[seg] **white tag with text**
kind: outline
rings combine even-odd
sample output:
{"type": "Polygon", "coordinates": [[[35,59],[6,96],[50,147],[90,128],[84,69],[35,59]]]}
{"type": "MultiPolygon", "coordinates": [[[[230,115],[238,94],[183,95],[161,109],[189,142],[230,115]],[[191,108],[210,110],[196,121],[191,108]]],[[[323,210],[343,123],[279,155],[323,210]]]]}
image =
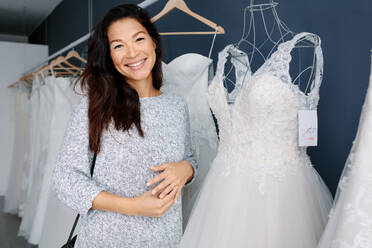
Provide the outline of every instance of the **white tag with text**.
{"type": "Polygon", "coordinates": [[[299,146],[317,146],[318,132],[318,128],[317,111],[315,110],[300,110],[298,113],[298,120],[299,138],[298,143],[299,141],[299,146]]]}

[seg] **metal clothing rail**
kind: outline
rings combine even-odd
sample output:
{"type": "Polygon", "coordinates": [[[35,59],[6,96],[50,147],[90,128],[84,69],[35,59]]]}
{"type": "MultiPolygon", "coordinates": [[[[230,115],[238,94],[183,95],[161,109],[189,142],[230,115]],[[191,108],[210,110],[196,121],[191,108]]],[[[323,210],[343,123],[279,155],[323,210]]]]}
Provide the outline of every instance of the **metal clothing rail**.
{"type": "MultiPolygon", "coordinates": [[[[56,52],[48,57],[42,62],[25,73],[26,74],[27,74],[33,71],[41,66],[45,63],[63,53],[82,43],[87,40],[90,36],[91,33],[88,33],[65,47],[56,52]]],[[[146,0],[137,5],[140,6],[142,8],[147,8],[147,7],[160,0],[146,0]]]]}

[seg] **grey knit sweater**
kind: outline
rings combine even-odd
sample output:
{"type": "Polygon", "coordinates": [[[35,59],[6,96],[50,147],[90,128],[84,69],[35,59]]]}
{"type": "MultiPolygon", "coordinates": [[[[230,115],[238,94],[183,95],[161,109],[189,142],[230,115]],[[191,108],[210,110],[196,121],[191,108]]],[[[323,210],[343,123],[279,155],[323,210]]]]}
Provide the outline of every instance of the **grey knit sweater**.
{"type": "Polygon", "coordinates": [[[191,164],[196,172],[197,166],[191,149],[188,110],[186,102],[180,96],[164,93],[158,97],[140,98],[141,122],[145,137],[141,138],[134,126],[127,132],[117,131],[112,124],[103,132],[101,150],[97,157],[95,167],[93,179],[90,178],[89,166],[88,131],[88,99],[84,97],[71,117],[58,158],[53,177],[53,188],[60,200],[82,215],[76,248],[116,248],[123,247],[158,248],[177,247],[182,235],[182,205],[180,200],[176,203],[160,218],[136,216],[131,216],[110,212],[91,210],[92,202],[99,192],[103,190],[124,197],[135,197],[153,188],[146,186],[147,181],[157,174],[151,171],[148,167],[170,162],[186,160],[191,164]]]}

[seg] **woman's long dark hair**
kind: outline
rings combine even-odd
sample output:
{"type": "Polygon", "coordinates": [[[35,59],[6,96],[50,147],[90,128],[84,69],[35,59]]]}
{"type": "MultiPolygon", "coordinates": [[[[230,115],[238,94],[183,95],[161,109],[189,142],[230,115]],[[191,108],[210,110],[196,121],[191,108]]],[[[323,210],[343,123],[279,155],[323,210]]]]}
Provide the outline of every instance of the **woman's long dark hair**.
{"type": "Polygon", "coordinates": [[[160,36],[156,28],[151,21],[147,13],[141,8],[133,4],[124,4],[113,8],[104,15],[94,28],[91,36],[88,41],[88,58],[85,70],[81,76],[81,86],[84,91],[88,93],[89,105],[88,111],[89,127],[89,135],[90,149],[97,154],[100,150],[101,144],[100,140],[103,130],[108,128],[110,122],[113,120],[116,130],[128,131],[134,123],[140,136],[145,137],[141,125],[140,105],[138,93],[125,81],[124,76],[117,71],[110,56],[110,49],[107,34],[108,27],[116,21],[125,18],[132,18],[136,20],[146,28],[156,45],[156,60],[152,71],[153,85],[155,89],[160,89],[162,82],[162,70],[161,65],[162,53],[160,36]]]}

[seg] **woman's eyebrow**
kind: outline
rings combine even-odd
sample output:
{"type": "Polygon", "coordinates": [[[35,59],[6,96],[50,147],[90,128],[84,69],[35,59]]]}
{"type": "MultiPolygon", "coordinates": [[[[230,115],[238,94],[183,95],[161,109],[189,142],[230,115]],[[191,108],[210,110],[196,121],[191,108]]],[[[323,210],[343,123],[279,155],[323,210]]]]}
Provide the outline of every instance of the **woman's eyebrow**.
{"type": "MultiPolygon", "coordinates": [[[[145,32],[144,31],[140,31],[138,32],[133,35],[132,36],[132,37],[136,37],[138,35],[142,33],[145,34],[145,32]]],[[[110,44],[114,42],[122,42],[122,40],[120,39],[115,39],[111,41],[110,40],[110,44]]]]}
{"type": "Polygon", "coordinates": [[[145,32],[144,31],[140,31],[136,33],[131,37],[134,37],[142,33],[145,34],[145,32]]]}
{"type": "Polygon", "coordinates": [[[110,40],[110,44],[114,42],[122,42],[122,40],[120,39],[116,39],[111,41],[110,40]]]}

